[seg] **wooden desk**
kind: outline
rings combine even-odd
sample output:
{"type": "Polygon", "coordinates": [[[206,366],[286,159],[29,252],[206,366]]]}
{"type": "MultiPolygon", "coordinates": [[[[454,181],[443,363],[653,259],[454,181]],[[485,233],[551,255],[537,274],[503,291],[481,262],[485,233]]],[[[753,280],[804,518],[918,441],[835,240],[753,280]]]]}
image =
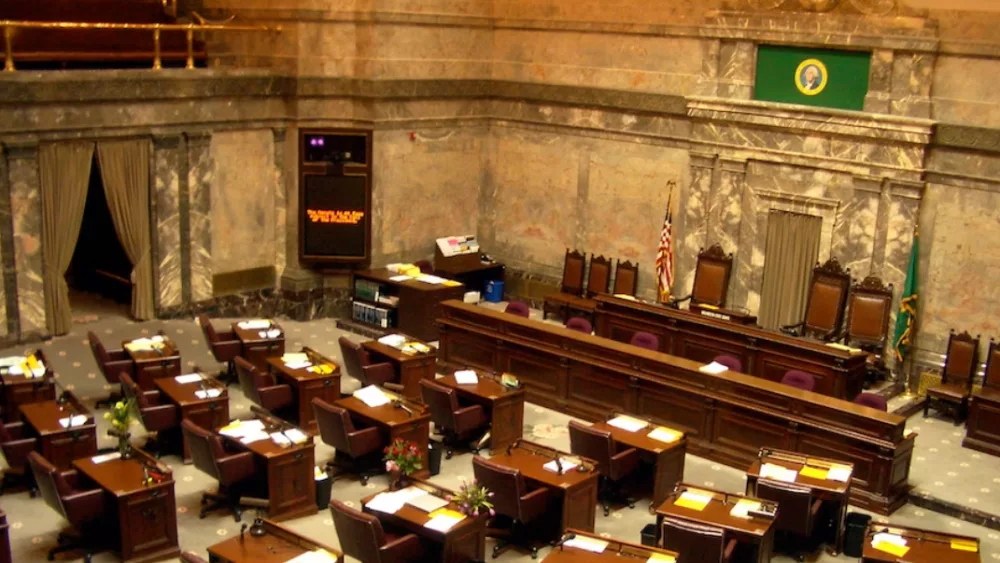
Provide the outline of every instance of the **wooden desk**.
{"type": "MultiPolygon", "coordinates": [[[[464,285],[452,286],[432,284],[411,280],[395,282],[390,279],[398,274],[381,269],[357,271],[352,274],[351,288],[354,300],[382,308],[396,310],[396,325],[387,327],[425,341],[438,340],[438,330],[435,321],[439,315],[440,302],[450,299],[461,299],[466,291],[464,285]],[[366,280],[380,285],[386,288],[388,294],[398,296],[398,301],[395,306],[389,304],[367,300],[357,295],[354,289],[357,280],[366,280]]],[[[378,326],[382,331],[386,328],[378,326]]]]}
{"type": "Polygon", "coordinates": [[[319,398],[328,403],[332,403],[340,398],[340,370],[338,365],[330,359],[323,356],[308,348],[304,348],[303,352],[307,354],[314,365],[328,365],[333,368],[333,372],[329,374],[314,373],[305,368],[293,370],[287,367],[279,356],[266,358],[270,373],[274,374],[279,383],[289,384],[292,388],[297,406],[297,421],[299,426],[314,435],[318,433],[318,425],[316,421],[312,404],[313,398],[319,398]]]}
{"type": "MultiPolygon", "coordinates": [[[[431,348],[429,353],[405,354],[400,350],[382,343],[376,340],[362,342],[362,346],[370,355],[373,363],[387,362],[393,364],[400,383],[403,387],[404,396],[417,402],[422,402],[422,395],[419,383],[420,379],[434,379],[436,375],[437,357],[437,349],[424,342],[420,342],[431,348]]],[[[407,336],[408,340],[413,340],[407,336]]]]}
{"type": "Polygon", "coordinates": [[[132,341],[128,340],[122,341],[122,347],[133,361],[134,365],[134,380],[141,389],[145,391],[155,389],[154,381],[160,378],[173,377],[181,374],[181,360],[178,349],[172,340],[168,337],[163,336],[163,348],[150,350],[130,350],[129,345],[132,341]]]}
{"type": "MultiPolygon", "coordinates": [[[[315,514],[318,510],[315,498],[314,468],[315,464],[315,445],[311,436],[305,444],[284,447],[277,445],[271,438],[244,444],[238,440],[222,435],[224,439],[254,453],[259,488],[267,491],[268,509],[268,517],[277,522],[315,514]]],[[[264,422],[268,433],[295,427],[279,419],[258,415],[264,422]]]]}
{"type": "Polygon", "coordinates": [[[762,465],[766,463],[777,465],[793,470],[797,473],[795,484],[810,488],[815,496],[823,500],[823,507],[820,514],[817,529],[826,537],[822,538],[834,546],[834,556],[842,551],[844,530],[851,489],[850,479],[846,482],[814,477],[799,473],[804,467],[809,466],[828,470],[831,465],[838,464],[853,468],[851,463],[829,459],[819,458],[778,450],[762,450],[759,459],[753,462],[747,472],[746,494],[751,496],[757,494],[757,485],[762,465]]]}
{"type": "Polygon", "coordinates": [[[285,334],[282,328],[276,323],[269,321],[271,323],[267,329],[245,329],[240,327],[238,322],[232,323],[232,330],[241,342],[242,348],[240,355],[254,366],[262,373],[266,373],[268,369],[267,357],[279,357],[285,353],[285,334]],[[270,338],[265,335],[261,337],[261,332],[274,329],[281,330],[280,334],[274,338],[270,338]]]}
{"type": "Polygon", "coordinates": [[[390,403],[379,407],[369,407],[362,401],[352,396],[338,400],[334,404],[349,411],[352,417],[359,419],[369,426],[374,426],[380,429],[383,443],[387,445],[398,438],[404,439],[415,443],[421,451],[421,461],[423,468],[412,476],[421,479],[429,477],[428,452],[430,429],[430,417],[429,410],[418,404],[407,402],[406,406],[413,411],[412,415],[390,403]]]}
{"type": "Polygon", "coordinates": [[[660,340],[660,351],[706,364],[718,355],[724,354],[739,358],[745,373],[778,383],[788,370],[800,370],[812,374],[816,379],[815,392],[851,401],[862,389],[866,371],[866,354],[852,354],[848,351],[830,347],[819,341],[788,336],[779,332],[708,317],[690,311],[675,309],[658,304],[622,299],[607,294],[594,297],[597,304],[595,315],[595,335],[628,343],[637,330],[655,334],[660,340]]]}
{"type": "Polygon", "coordinates": [[[521,439],[523,434],[525,392],[523,387],[513,389],[501,384],[490,375],[484,372],[478,372],[479,380],[475,385],[459,385],[453,375],[447,375],[436,380],[437,384],[454,389],[461,403],[482,405],[491,423],[490,438],[490,451],[497,451],[521,439]]]}
{"type": "Polygon", "coordinates": [[[741,495],[726,493],[692,485],[682,484],[656,509],[657,518],[656,531],[657,545],[663,546],[662,529],[662,521],[665,516],[722,529],[725,535],[724,542],[728,543],[729,539],[736,539],[738,544],[731,561],[742,562],[766,563],[770,562],[774,538],[774,519],[755,516],[744,518],[732,515],[731,511],[740,499],[757,500],[766,506],[774,507],[774,504],[741,495]],[[683,492],[690,489],[712,494],[712,500],[700,511],[675,504],[683,492]]]}
{"type": "Polygon", "coordinates": [[[486,284],[490,281],[503,281],[505,277],[505,265],[498,262],[481,262],[477,256],[474,262],[457,263],[447,260],[441,262],[435,259],[434,274],[438,276],[453,279],[460,282],[465,286],[467,291],[475,291],[484,292],[486,284]]]}
{"type": "MultiPolygon", "coordinates": [[[[462,563],[486,560],[485,555],[486,526],[488,519],[488,513],[466,518],[444,533],[426,528],[425,524],[430,520],[429,514],[408,504],[404,504],[402,508],[394,514],[372,511],[365,507],[364,511],[376,515],[380,521],[385,522],[398,529],[402,529],[419,537],[424,548],[423,562],[462,563]]],[[[454,492],[423,481],[413,479],[409,481],[409,485],[423,489],[442,499],[454,494],[454,492]]],[[[370,495],[361,500],[363,506],[377,495],[370,495]]],[[[447,508],[458,511],[458,507],[454,503],[450,503],[447,508]]]]}
{"type": "Polygon", "coordinates": [[[101,487],[112,499],[110,505],[114,510],[119,536],[116,548],[123,562],[154,561],[176,557],[181,553],[178,543],[174,481],[168,468],[158,463],[147,454],[139,450],[134,450],[135,457],[127,460],[115,459],[96,464],[90,457],[73,461],[74,468],[101,487]],[[169,475],[166,480],[158,484],[144,485],[144,469],[147,465],[169,475]]]}
{"type": "Polygon", "coordinates": [[[967,433],[962,443],[963,447],[974,449],[995,456],[1000,456],[1000,391],[988,388],[984,388],[972,396],[969,409],[969,415],[966,422],[967,433]]]}
{"type": "Polygon", "coordinates": [[[589,320],[593,325],[596,306],[596,302],[592,299],[569,293],[560,292],[544,296],[545,306],[543,309],[543,321],[547,316],[548,309],[557,309],[564,322],[574,316],[581,316],[589,320]],[[550,307],[550,303],[555,304],[550,307]]]}
{"type": "Polygon", "coordinates": [[[951,544],[952,539],[974,542],[979,548],[979,538],[969,537],[894,525],[874,521],[869,524],[863,547],[861,563],[895,563],[903,561],[910,563],[981,563],[980,549],[975,552],[952,549],[951,544]],[[902,558],[887,552],[876,549],[870,544],[875,533],[886,532],[903,536],[910,550],[902,558]]]}
{"type": "Polygon", "coordinates": [[[651,509],[662,504],[677,484],[682,481],[688,440],[683,435],[676,441],[668,443],[651,438],[647,435],[658,425],[651,424],[646,428],[633,433],[611,425],[606,422],[595,422],[593,428],[610,432],[617,443],[621,445],[619,449],[636,448],[642,462],[652,465],[652,494],[651,509]]]}
{"type": "Polygon", "coordinates": [[[264,527],[267,533],[259,537],[252,536],[248,532],[213,545],[208,548],[210,563],[283,563],[302,554],[322,549],[333,555],[339,563],[343,562],[343,554],[338,550],[311,540],[284,527],[268,519],[264,519],[264,527]]]}
{"type": "Polygon", "coordinates": [[[610,538],[606,538],[593,534],[572,529],[566,531],[577,536],[604,542],[608,544],[602,553],[597,553],[574,547],[567,547],[563,546],[552,550],[541,562],[545,563],[646,563],[651,556],[658,555],[669,556],[678,559],[680,555],[676,552],[629,543],[610,538]]]}
{"type": "MultiPolygon", "coordinates": [[[[212,431],[227,424],[229,420],[229,398],[226,386],[201,373],[204,382],[182,383],[178,382],[175,377],[156,379],[155,384],[156,388],[172,403],[178,406],[182,420],[189,420],[205,430],[212,431]],[[222,394],[217,397],[201,399],[196,394],[204,389],[220,389],[222,394]]],[[[191,456],[186,437],[183,437],[183,463],[191,463],[191,456]]]]}
{"type": "Polygon", "coordinates": [[[844,459],[855,466],[851,496],[853,504],[887,515],[905,503],[915,434],[904,435],[906,418],[736,372],[715,375],[699,372],[700,363],[485,308],[453,301],[442,305],[440,359],[450,369],[474,368],[492,372],[510,372],[525,386],[528,401],[591,421],[601,420],[618,411],[686,432],[690,452],[743,470],[756,458],[760,447],[780,448],[810,455],[844,459]]]}
{"type": "Polygon", "coordinates": [[[0,368],[0,383],[2,383],[2,391],[3,419],[7,422],[12,422],[20,420],[20,405],[41,401],[52,400],[56,398],[53,368],[40,348],[32,353],[44,365],[46,372],[40,377],[26,377],[20,374],[16,375],[10,374],[6,368],[0,368]]]}
{"type": "Polygon", "coordinates": [[[594,461],[569,453],[560,451],[527,441],[522,440],[503,451],[499,451],[490,458],[491,462],[520,471],[526,481],[534,487],[546,487],[550,492],[549,515],[537,520],[539,526],[548,526],[546,539],[556,540],[568,527],[590,532],[594,531],[597,508],[597,498],[599,475],[596,471],[582,472],[575,469],[564,472],[561,476],[542,467],[556,456],[572,458],[580,458],[593,465],[594,461]]]}
{"type": "Polygon", "coordinates": [[[23,420],[33,430],[33,434],[38,437],[40,454],[61,470],[71,469],[73,460],[95,455],[97,451],[97,437],[94,417],[72,392],[66,392],[62,403],[55,400],[24,404],[20,407],[23,420]],[[65,429],[58,421],[77,415],[86,415],[86,422],[65,429]]]}
{"type": "Polygon", "coordinates": [[[747,312],[709,306],[691,302],[689,306],[689,311],[706,317],[745,325],[755,325],[757,321],[757,316],[751,315],[747,312]]]}

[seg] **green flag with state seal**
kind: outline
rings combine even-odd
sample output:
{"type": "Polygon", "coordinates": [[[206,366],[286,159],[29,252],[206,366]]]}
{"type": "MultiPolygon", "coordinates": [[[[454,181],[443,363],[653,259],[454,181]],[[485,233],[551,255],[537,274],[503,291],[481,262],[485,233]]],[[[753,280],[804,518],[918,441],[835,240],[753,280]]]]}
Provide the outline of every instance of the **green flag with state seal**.
{"type": "Polygon", "coordinates": [[[893,343],[893,348],[897,362],[902,362],[912,346],[915,324],[916,308],[918,296],[917,287],[917,267],[919,240],[919,235],[915,231],[907,275],[901,296],[899,310],[897,314],[893,343]]]}

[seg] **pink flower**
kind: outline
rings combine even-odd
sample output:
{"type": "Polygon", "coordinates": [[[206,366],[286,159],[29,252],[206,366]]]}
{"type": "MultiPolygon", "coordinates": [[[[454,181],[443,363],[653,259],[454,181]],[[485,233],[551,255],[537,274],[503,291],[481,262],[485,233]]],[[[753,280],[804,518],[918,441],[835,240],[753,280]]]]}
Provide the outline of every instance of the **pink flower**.
{"type": "Polygon", "coordinates": [[[399,465],[395,462],[390,460],[386,462],[386,471],[390,472],[399,470],[399,465]]]}
{"type": "Polygon", "coordinates": [[[489,511],[491,517],[494,517],[496,514],[495,510],[491,508],[489,511]]]}

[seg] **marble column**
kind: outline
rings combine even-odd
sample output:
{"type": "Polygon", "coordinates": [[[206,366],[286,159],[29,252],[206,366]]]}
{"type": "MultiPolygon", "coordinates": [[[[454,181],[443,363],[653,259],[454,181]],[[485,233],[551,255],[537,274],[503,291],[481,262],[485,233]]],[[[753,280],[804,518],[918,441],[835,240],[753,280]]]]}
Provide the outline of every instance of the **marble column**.
{"type": "Polygon", "coordinates": [[[679,209],[680,228],[674,231],[681,235],[677,247],[675,270],[675,293],[683,295],[693,286],[694,270],[698,253],[701,248],[705,247],[707,238],[708,212],[714,169],[716,159],[715,155],[691,153],[690,158],[690,184],[684,192],[679,209]]]}
{"type": "Polygon", "coordinates": [[[179,307],[183,302],[183,276],[181,242],[181,195],[180,190],[181,164],[186,161],[181,153],[183,141],[181,136],[166,136],[153,138],[152,170],[153,174],[151,200],[154,204],[155,213],[154,218],[155,231],[154,250],[154,278],[157,282],[156,305],[157,310],[179,307]]]}
{"type": "Polygon", "coordinates": [[[922,118],[931,118],[931,111],[930,91],[933,80],[932,74],[936,59],[935,55],[927,53],[901,53],[897,52],[893,58],[891,96],[891,114],[922,118]]]}
{"type": "Polygon", "coordinates": [[[10,145],[6,147],[15,258],[19,335],[20,339],[47,335],[44,295],[42,241],[42,216],[37,144],[10,145]]]}
{"type": "MultiPolygon", "coordinates": [[[[734,253],[733,272],[739,272],[741,263],[744,257],[738,250],[740,242],[740,230],[743,213],[743,202],[746,183],[747,161],[721,159],[718,168],[718,184],[715,188],[710,208],[708,245],[719,243],[724,251],[734,253]]],[[[734,284],[730,284],[729,299],[733,299],[736,292],[734,284]]],[[[733,301],[728,304],[736,306],[742,305],[742,301],[738,302],[733,301]]]]}
{"type": "Polygon", "coordinates": [[[872,52],[870,67],[869,80],[869,88],[863,106],[865,112],[889,114],[891,97],[894,53],[892,50],[877,49],[872,52]]]}
{"type": "MultiPolygon", "coordinates": [[[[284,295],[302,295],[306,292],[322,287],[322,278],[315,271],[303,268],[299,261],[298,217],[299,203],[298,177],[297,168],[295,173],[286,176],[284,184],[285,188],[284,198],[286,207],[284,231],[284,251],[279,250],[279,254],[284,256],[279,284],[284,295]]],[[[275,163],[285,166],[288,171],[298,164],[299,157],[299,142],[285,142],[283,152],[283,161],[275,163]]],[[[299,131],[296,127],[286,130],[285,136],[298,139],[299,131]]],[[[377,217],[374,212],[376,201],[374,192],[376,188],[373,183],[373,224],[377,217]]],[[[371,252],[375,252],[375,240],[371,252]]]]}
{"type": "Polygon", "coordinates": [[[745,100],[752,99],[753,87],[756,63],[756,45],[750,41],[722,41],[719,50],[718,77],[718,97],[745,100]]]}
{"type": "Polygon", "coordinates": [[[272,130],[274,146],[275,201],[275,247],[276,251],[275,260],[275,275],[280,285],[280,280],[284,272],[287,259],[286,252],[287,196],[286,198],[287,187],[286,180],[288,176],[286,158],[285,159],[287,130],[283,128],[276,128],[272,130]]]}
{"type": "Polygon", "coordinates": [[[13,231],[11,219],[10,192],[6,154],[0,154],[0,194],[4,194],[0,198],[0,262],[2,266],[4,275],[0,287],[0,336],[4,336],[17,333],[16,314],[17,309],[16,298],[16,268],[14,263],[13,240],[13,231]],[[15,300],[12,304],[9,299],[15,300]]]}
{"type": "Polygon", "coordinates": [[[715,97],[719,95],[719,75],[720,53],[721,42],[717,40],[702,39],[702,46],[703,55],[702,64],[702,68],[696,85],[694,94],[698,96],[715,97]]]}
{"type": "Polygon", "coordinates": [[[197,303],[209,300],[213,297],[213,275],[211,233],[211,185],[214,173],[214,163],[210,154],[211,132],[186,133],[187,142],[189,217],[191,302],[197,303]]]}

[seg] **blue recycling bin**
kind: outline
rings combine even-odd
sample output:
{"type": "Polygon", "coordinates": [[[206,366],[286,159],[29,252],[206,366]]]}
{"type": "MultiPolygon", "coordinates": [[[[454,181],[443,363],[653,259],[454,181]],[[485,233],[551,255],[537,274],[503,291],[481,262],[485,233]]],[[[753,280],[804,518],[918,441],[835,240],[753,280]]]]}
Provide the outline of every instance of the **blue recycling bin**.
{"type": "Polygon", "coordinates": [[[503,300],[504,282],[499,280],[491,280],[486,283],[485,292],[485,300],[494,303],[498,303],[503,300]]]}

